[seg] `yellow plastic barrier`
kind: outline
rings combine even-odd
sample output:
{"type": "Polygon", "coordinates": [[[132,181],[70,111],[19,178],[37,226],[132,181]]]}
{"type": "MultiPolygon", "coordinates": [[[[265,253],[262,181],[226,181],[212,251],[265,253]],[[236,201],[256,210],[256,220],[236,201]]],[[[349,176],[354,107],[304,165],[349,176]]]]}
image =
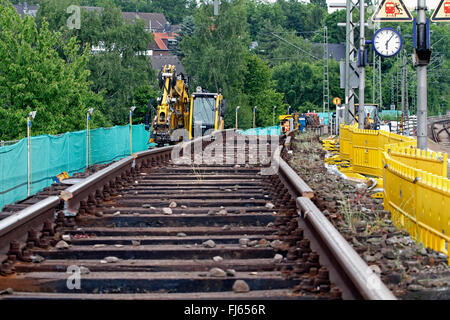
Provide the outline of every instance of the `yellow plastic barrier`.
{"type": "Polygon", "coordinates": [[[350,161],[354,171],[359,173],[377,177],[382,177],[383,174],[382,169],[382,154],[386,151],[386,147],[395,143],[403,143],[401,145],[416,146],[416,142],[415,139],[379,130],[371,130],[359,129],[355,126],[349,126],[341,125],[341,132],[340,139],[343,143],[341,141],[340,151],[341,157],[350,161]]]}
{"type": "Polygon", "coordinates": [[[392,220],[397,227],[406,229],[410,234],[414,238],[418,241],[422,242],[425,246],[448,255],[448,244],[450,240],[450,180],[444,177],[429,173],[419,169],[411,167],[394,159],[386,151],[383,162],[385,167],[384,172],[384,207],[391,212],[392,220]]]}
{"type": "Polygon", "coordinates": [[[397,145],[392,146],[388,147],[388,152],[391,158],[399,161],[404,164],[414,168],[419,168],[427,172],[443,177],[447,178],[447,171],[448,167],[447,165],[448,157],[447,153],[439,153],[427,151],[409,147],[404,147],[397,145]]]}
{"type": "MultiPolygon", "coordinates": [[[[383,131],[369,130],[362,130],[352,126],[341,125],[340,144],[340,159],[349,161],[350,166],[342,171],[348,171],[344,174],[358,173],[383,178],[384,200],[384,207],[391,212],[392,219],[397,227],[404,228],[418,241],[422,242],[425,246],[448,255],[449,251],[448,246],[450,239],[450,181],[447,177],[448,154],[420,150],[416,148],[417,143],[415,139],[383,131]]],[[[334,162],[339,163],[339,157],[335,157],[334,162]]]]}

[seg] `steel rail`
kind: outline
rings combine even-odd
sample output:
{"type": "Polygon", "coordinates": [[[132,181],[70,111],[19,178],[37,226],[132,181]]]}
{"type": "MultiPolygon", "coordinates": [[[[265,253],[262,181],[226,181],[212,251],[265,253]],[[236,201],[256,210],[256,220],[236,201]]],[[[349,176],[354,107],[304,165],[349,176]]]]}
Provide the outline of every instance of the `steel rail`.
{"type": "MultiPolygon", "coordinates": [[[[67,205],[66,209],[73,212],[79,208],[81,200],[87,199],[91,194],[106,184],[120,176],[124,172],[129,171],[136,163],[148,157],[166,154],[172,151],[173,146],[150,150],[146,150],[127,157],[116,162],[61,192],[60,196],[51,196],[15,213],[12,215],[0,221],[0,255],[5,255],[8,250],[11,241],[16,240],[24,240],[30,228],[38,228],[43,224],[45,220],[52,218],[55,214],[55,210],[62,206],[62,202],[66,201],[67,205]]],[[[206,141],[211,140],[212,136],[229,131],[230,130],[216,131],[211,135],[200,137],[187,143],[188,147],[201,140],[206,141]]],[[[170,154],[166,156],[170,157],[170,154]]]]}
{"type": "Polygon", "coordinates": [[[366,263],[342,236],[339,232],[314,204],[310,199],[302,197],[298,197],[296,201],[301,219],[308,221],[314,229],[317,234],[333,255],[334,258],[345,273],[346,277],[350,279],[357,292],[366,300],[397,300],[392,293],[366,263]]]}
{"type": "MultiPolygon", "coordinates": [[[[311,247],[319,253],[322,264],[330,270],[330,279],[342,290],[343,298],[352,299],[362,298],[367,299],[396,299],[392,294],[346,241],[313,203],[309,200],[314,194],[311,189],[281,157],[281,152],[275,152],[273,160],[278,169],[278,176],[296,201],[300,215],[298,220],[300,227],[304,229],[306,236],[311,240],[311,247]]],[[[42,223],[43,218],[47,219],[55,214],[55,210],[65,201],[76,203],[94,193],[105,184],[129,171],[136,165],[142,165],[143,161],[155,156],[159,161],[168,159],[174,146],[140,152],[117,162],[68,188],[58,197],[52,196],[16,213],[0,222],[0,235],[2,242],[11,241],[12,234],[22,239],[26,233],[25,227],[29,228],[32,221],[42,223]]],[[[185,146],[191,146],[200,141],[206,143],[214,140],[215,134],[225,134],[228,130],[216,132],[214,134],[198,138],[189,142],[185,146]]],[[[292,133],[285,135],[292,138],[292,133]]],[[[281,145],[277,151],[281,150],[281,145]]]]}
{"type": "Polygon", "coordinates": [[[29,207],[22,210],[0,221],[0,237],[2,237],[11,231],[27,223],[31,220],[43,213],[47,211],[57,207],[60,203],[59,197],[55,196],[51,196],[47,198],[34,204],[29,207]]]}
{"type": "Polygon", "coordinates": [[[300,228],[304,230],[306,237],[311,241],[311,248],[318,252],[321,264],[328,268],[331,281],[335,283],[342,292],[344,299],[390,300],[396,300],[396,298],[352,247],[348,243],[339,232],[314,204],[311,200],[314,195],[313,191],[281,157],[280,152],[276,152],[271,160],[278,164],[278,176],[290,193],[296,202],[299,213],[298,223],[300,228]]]}

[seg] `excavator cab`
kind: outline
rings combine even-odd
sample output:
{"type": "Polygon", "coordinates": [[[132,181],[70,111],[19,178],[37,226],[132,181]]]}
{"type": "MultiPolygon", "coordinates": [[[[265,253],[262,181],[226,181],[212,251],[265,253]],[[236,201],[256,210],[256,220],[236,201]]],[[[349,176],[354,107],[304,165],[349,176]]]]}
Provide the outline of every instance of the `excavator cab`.
{"type": "Polygon", "coordinates": [[[207,92],[200,87],[197,87],[196,92],[191,95],[190,110],[189,133],[190,139],[198,135],[204,136],[206,131],[211,130],[215,131],[224,129],[224,122],[223,118],[225,113],[226,104],[225,101],[220,93],[211,93],[207,92]]]}

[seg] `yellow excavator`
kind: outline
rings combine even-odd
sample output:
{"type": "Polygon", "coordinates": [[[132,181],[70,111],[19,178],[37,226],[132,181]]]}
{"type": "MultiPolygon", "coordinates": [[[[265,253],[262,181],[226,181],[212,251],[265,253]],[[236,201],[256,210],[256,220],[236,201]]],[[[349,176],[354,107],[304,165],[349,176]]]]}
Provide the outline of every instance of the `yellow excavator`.
{"type": "Polygon", "coordinates": [[[224,118],[226,106],[226,102],[221,93],[211,93],[207,92],[200,87],[196,87],[196,92],[191,95],[190,111],[190,119],[188,128],[190,140],[195,136],[204,135],[208,131],[224,130],[224,118]]]}
{"type": "Polygon", "coordinates": [[[225,101],[220,93],[211,93],[207,92],[200,87],[197,87],[196,92],[189,97],[188,91],[189,87],[186,79],[182,73],[177,74],[174,65],[165,65],[162,69],[159,75],[159,80],[162,93],[158,100],[157,113],[153,120],[150,138],[150,143],[155,143],[159,146],[178,143],[183,138],[176,139],[172,139],[172,135],[176,129],[185,129],[188,133],[190,139],[204,134],[208,131],[220,130],[224,128],[224,115],[226,106],[225,101]]]}

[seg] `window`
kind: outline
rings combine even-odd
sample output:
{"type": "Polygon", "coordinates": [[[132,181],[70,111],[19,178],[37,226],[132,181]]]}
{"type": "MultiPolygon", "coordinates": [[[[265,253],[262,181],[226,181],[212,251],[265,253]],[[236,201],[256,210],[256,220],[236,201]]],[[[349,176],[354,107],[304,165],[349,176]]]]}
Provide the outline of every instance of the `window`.
{"type": "Polygon", "coordinates": [[[199,97],[194,98],[193,123],[194,127],[197,123],[201,122],[201,126],[214,127],[215,119],[215,98],[199,97]]]}

